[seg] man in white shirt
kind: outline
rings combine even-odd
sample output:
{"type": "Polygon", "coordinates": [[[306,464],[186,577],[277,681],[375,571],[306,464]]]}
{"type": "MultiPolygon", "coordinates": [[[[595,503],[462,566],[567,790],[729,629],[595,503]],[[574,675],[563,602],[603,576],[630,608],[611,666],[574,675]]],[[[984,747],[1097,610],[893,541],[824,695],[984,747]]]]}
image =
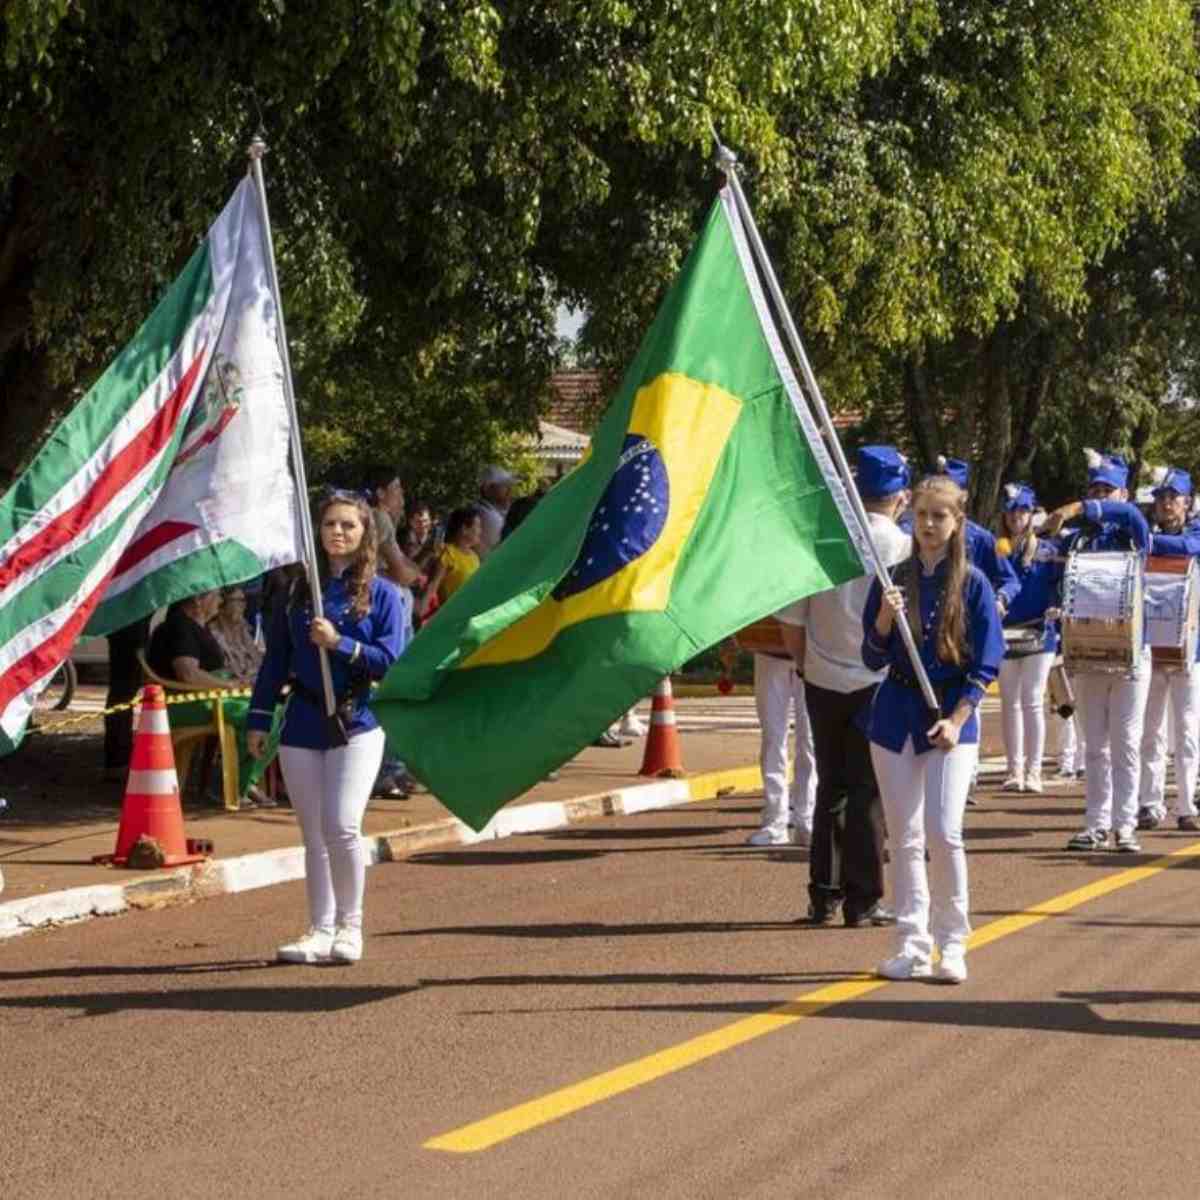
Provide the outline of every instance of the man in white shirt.
{"type": "Polygon", "coordinates": [[[476,502],[482,517],[482,537],[476,552],[482,561],[501,539],[506,516],[512,501],[512,490],[517,477],[496,464],[486,466],[480,478],[480,499],[476,502]]]}
{"type": "MultiPolygon", "coordinates": [[[[874,576],[869,574],[808,598],[777,613],[783,626],[784,640],[804,674],[806,701],[814,742],[817,782],[810,861],[809,907],[806,924],[831,924],[841,907],[846,926],[894,924],[894,915],[883,907],[884,882],[883,863],[884,831],[881,804],[865,732],[865,721],[876,687],[885,673],[868,670],[862,662],[862,612],[874,576]]],[[[912,555],[911,538],[894,523],[905,504],[909,477],[903,457],[891,446],[866,446],[857,453],[856,484],[867,509],[871,535],[882,560],[890,568],[912,555]]]]}

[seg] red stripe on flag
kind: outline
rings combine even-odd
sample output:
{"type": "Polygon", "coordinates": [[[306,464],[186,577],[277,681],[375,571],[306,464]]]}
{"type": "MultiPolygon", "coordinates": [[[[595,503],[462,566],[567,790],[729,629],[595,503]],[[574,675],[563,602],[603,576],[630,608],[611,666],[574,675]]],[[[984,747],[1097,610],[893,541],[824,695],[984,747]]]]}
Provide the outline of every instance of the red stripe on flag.
{"type": "Polygon", "coordinates": [[[79,501],[48,524],[0,566],[0,590],[76,537],[107,505],[119,491],[162,451],[175,432],[180,412],[197,381],[204,358],[203,346],[176,388],[143,429],[108,465],[92,487],[79,501]]]}
{"type": "Polygon", "coordinates": [[[134,567],[161,547],[199,528],[196,524],[177,521],[165,521],[151,528],[128,547],[119,560],[113,573],[113,579],[117,578],[134,567]]]}
{"type": "Polygon", "coordinates": [[[13,664],[0,678],[0,713],[4,712],[13,700],[64,660],[96,607],[111,577],[107,573],[97,587],[79,605],[60,629],[13,664]]]}

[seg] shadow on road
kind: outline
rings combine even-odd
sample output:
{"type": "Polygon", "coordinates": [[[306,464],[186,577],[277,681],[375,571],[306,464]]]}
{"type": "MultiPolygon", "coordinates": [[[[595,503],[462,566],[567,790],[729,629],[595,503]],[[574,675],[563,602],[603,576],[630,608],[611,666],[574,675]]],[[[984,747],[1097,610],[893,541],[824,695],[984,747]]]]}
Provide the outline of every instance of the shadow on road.
{"type": "Polygon", "coordinates": [[[1082,1002],[1067,1002],[1073,995],[1065,992],[1061,1001],[911,1001],[891,1000],[847,1002],[831,1007],[818,1002],[717,1002],[694,1004],[657,1004],[586,1006],[571,1009],[509,1010],[518,1015],[559,1014],[565,1011],[599,1013],[687,1013],[750,1016],[772,1011],[784,1016],[985,1029],[1010,1029],[1035,1032],[1082,1034],[1110,1037],[1183,1040],[1191,1041],[1200,1036],[1200,1024],[1162,1021],[1112,1020],[1093,1012],[1092,1004],[1116,1004],[1140,1001],[1165,1003],[1200,1002],[1198,993],[1117,993],[1079,993],[1082,1002]]]}
{"type": "MultiPolygon", "coordinates": [[[[361,986],[333,986],[314,984],[306,987],[264,985],[252,988],[219,988],[170,991],[131,991],[108,993],[58,993],[46,996],[0,996],[0,1010],[77,1009],[81,1017],[92,1017],[139,1011],[192,1011],[243,1014],[292,1014],[340,1011],[399,997],[417,989],[417,985],[401,987],[361,986]]],[[[326,972],[337,968],[321,968],[326,972]]]]}
{"type": "Polygon", "coordinates": [[[776,931],[796,929],[796,924],[793,920],[765,921],[739,922],[687,922],[620,924],[586,922],[582,923],[506,924],[433,927],[388,931],[373,935],[380,937],[406,937],[450,935],[560,939],[569,938],[668,935],[699,933],[737,934],[755,931],[776,931]]]}

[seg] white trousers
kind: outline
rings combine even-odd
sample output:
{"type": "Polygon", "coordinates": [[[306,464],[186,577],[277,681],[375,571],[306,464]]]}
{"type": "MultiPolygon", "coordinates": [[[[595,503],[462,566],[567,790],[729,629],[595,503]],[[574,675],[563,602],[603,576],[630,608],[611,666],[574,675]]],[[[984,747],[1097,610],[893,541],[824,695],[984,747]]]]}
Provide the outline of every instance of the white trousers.
{"type": "Polygon", "coordinates": [[[897,918],[898,954],[929,960],[935,944],[943,951],[963,952],[970,932],[968,875],[962,830],[967,797],[978,756],[978,744],[956,746],[952,751],[933,750],[915,756],[910,737],[899,755],[872,742],[870,750],[884,808],[891,853],[890,871],[897,918]]]}
{"type": "Polygon", "coordinates": [[[278,756],[290,799],[300,821],[305,848],[306,884],[311,926],[324,929],[346,926],[361,928],[366,865],[361,836],[362,819],[383,757],[385,734],[380,727],[352,737],[346,746],[322,751],[281,745],[278,756]]]}
{"type": "Polygon", "coordinates": [[[806,832],[811,832],[816,796],[817,777],[812,735],[807,713],[803,680],[796,674],[793,661],[762,654],[754,654],[755,702],[761,730],[760,763],[764,786],[763,827],[783,835],[790,820],[806,832]],[[788,787],[788,730],[793,711],[795,715],[795,746],[794,769],[790,793],[788,787]]]}
{"type": "Polygon", "coordinates": [[[1200,753],[1200,664],[1193,664],[1189,670],[1171,673],[1155,670],[1151,674],[1141,745],[1141,764],[1139,806],[1151,809],[1160,818],[1165,816],[1166,761],[1169,741],[1173,742],[1175,764],[1176,816],[1197,815],[1194,797],[1200,753]]]}
{"type": "Polygon", "coordinates": [[[1141,740],[1146,704],[1150,687],[1149,650],[1147,646],[1135,677],[1097,673],[1079,672],[1075,680],[1076,693],[1082,703],[1084,732],[1086,740],[1086,827],[1094,833],[1113,829],[1117,834],[1134,832],[1137,822],[1141,740]]]}
{"type": "Polygon", "coordinates": [[[1082,707],[1079,703],[1078,692],[1076,689],[1076,714],[1065,719],[1055,714],[1053,718],[1057,732],[1057,746],[1058,768],[1061,772],[1070,773],[1083,768],[1086,751],[1086,743],[1082,735],[1082,707]]]}
{"type": "Polygon", "coordinates": [[[1001,663],[999,675],[1003,727],[1009,776],[1023,778],[1027,773],[1040,773],[1045,749],[1046,731],[1045,696],[1047,683],[1054,658],[1051,652],[1016,658],[1005,658],[1001,663]]]}

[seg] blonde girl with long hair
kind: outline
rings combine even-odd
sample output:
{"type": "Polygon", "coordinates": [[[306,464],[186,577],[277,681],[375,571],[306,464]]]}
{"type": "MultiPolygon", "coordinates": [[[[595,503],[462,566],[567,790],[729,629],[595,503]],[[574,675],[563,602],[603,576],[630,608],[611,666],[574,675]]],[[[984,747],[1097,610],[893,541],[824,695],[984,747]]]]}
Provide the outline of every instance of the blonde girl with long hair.
{"type": "Polygon", "coordinates": [[[928,979],[955,984],[966,980],[965,948],[970,929],[967,867],[962,832],[963,816],[978,754],[979,730],[977,707],[997,674],[1004,650],[1000,621],[992,585],[966,557],[966,493],[950,477],[938,475],[921,480],[912,495],[914,555],[896,568],[891,589],[873,583],[863,614],[863,663],[869,668],[888,672],[875,695],[868,722],[870,750],[891,840],[891,871],[897,918],[895,954],[878,966],[878,974],[889,979],[928,979]],[[924,667],[939,700],[938,712],[930,713],[896,624],[908,621],[924,667]],[[934,949],[941,955],[935,968],[934,949]]]}

